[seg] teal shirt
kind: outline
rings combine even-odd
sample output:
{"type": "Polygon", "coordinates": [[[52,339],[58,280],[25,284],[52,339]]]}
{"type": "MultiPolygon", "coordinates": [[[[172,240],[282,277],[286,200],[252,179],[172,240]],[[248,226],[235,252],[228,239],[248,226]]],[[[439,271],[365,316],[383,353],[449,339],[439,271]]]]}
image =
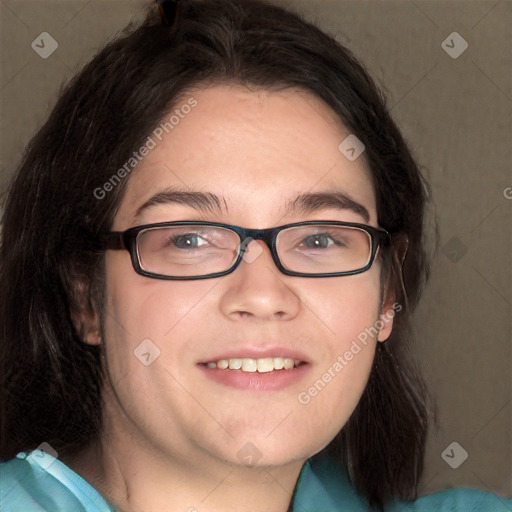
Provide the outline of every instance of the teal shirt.
{"type": "MultiPolygon", "coordinates": [[[[22,452],[15,458],[0,464],[0,511],[5,512],[116,512],[116,508],[108,503],[91,485],[59,460],[41,451],[34,451],[30,453],[22,452]]],[[[316,456],[309,460],[301,471],[293,504],[292,512],[368,512],[369,508],[366,501],[350,484],[342,468],[332,464],[324,457],[316,456]]],[[[385,512],[512,512],[512,499],[506,499],[492,493],[474,489],[451,489],[422,497],[413,502],[392,502],[387,504],[385,512]]]]}

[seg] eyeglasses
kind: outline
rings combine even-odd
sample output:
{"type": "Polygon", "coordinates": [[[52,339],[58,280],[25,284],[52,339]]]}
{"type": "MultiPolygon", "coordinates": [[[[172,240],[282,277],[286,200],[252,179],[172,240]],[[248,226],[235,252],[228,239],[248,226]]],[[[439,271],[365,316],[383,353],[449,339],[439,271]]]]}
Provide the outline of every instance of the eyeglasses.
{"type": "Polygon", "coordinates": [[[233,272],[243,260],[251,262],[247,248],[252,240],[263,240],[269,248],[274,262],[279,270],[286,275],[308,277],[327,277],[359,274],[371,268],[380,246],[391,244],[391,237],[387,231],[363,224],[334,221],[305,221],[267,229],[246,229],[241,227],[213,222],[193,221],[179,221],[137,226],[122,232],[107,232],[100,237],[102,249],[129,250],[134,270],[139,274],[150,278],[170,280],[190,280],[220,277],[233,272]]]}

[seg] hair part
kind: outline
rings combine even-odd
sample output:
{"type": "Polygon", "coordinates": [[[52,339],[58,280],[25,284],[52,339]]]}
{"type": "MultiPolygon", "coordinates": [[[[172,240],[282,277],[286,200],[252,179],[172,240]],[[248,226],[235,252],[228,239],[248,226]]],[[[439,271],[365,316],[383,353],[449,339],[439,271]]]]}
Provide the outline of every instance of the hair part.
{"type": "Polygon", "coordinates": [[[129,177],[116,184],[104,199],[95,199],[94,191],[105,184],[159,125],[164,116],[194,89],[227,83],[271,90],[296,89],[308,91],[324,101],[366,148],[364,155],[373,181],[379,224],[393,234],[394,240],[408,240],[407,254],[402,264],[398,242],[382,254],[382,283],[403,309],[395,316],[393,331],[386,345],[379,343],[368,384],[354,413],[326,450],[341,460],[356,488],[379,508],[390,498],[415,498],[422,469],[428,418],[424,385],[410,357],[410,316],[418,302],[428,271],[423,232],[424,208],[429,190],[406,144],[386,108],[382,94],[348,49],[300,16],[261,0],[183,0],[179,18],[171,28],[162,24],[156,9],[149,9],[142,24],[128,26],[120,36],[100,51],[66,87],[47,121],[29,143],[7,197],[0,253],[1,383],[0,458],[8,459],[45,441],[62,454],[77,453],[101,434],[102,347],[84,343],[76,319],[82,311],[98,308],[102,316],[104,253],[96,248],[97,234],[110,229],[129,177]]]}

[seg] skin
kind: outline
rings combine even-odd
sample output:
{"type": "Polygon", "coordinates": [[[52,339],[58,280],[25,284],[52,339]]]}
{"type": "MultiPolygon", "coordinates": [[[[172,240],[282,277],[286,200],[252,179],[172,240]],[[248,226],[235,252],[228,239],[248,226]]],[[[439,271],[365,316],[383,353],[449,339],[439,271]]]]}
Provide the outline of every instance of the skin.
{"type": "MultiPolygon", "coordinates": [[[[323,449],[344,425],[357,404],[367,382],[377,342],[385,340],[391,332],[392,320],[385,316],[392,301],[380,307],[379,261],[368,271],[359,275],[316,279],[283,275],[276,267],[264,242],[252,241],[249,251],[259,245],[262,253],[251,263],[244,261],[236,271],[224,277],[192,281],[163,281],[140,276],[134,272],[128,251],[106,251],[106,311],[103,336],[96,315],[81,320],[87,331],[87,343],[105,343],[107,378],[104,389],[104,432],[99,442],[68,463],[122,510],[215,511],[287,511],[300,470],[307,458],[323,449]],[[303,379],[284,390],[269,392],[231,388],[207,379],[196,365],[221,353],[246,347],[264,349],[277,344],[297,349],[307,356],[309,367],[303,379]],[[359,334],[382,317],[385,322],[377,338],[370,338],[367,344],[306,406],[296,399],[326,372],[359,334]],[[146,367],[133,354],[135,347],[148,338],[160,349],[160,357],[146,367]],[[250,442],[260,453],[251,467],[236,454],[250,442]]],[[[335,220],[367,223],[378,228],[374,190],[363,156],[350,163],[337,148],[349,133],[326,104],[306,91],[288,89],[280,92],[254,91],[228,83],[193,92],[199,104],[150,152],[130,178],[112,230],[122,231],[136,225],[176,220],[210,220],[252,228],[266,228],[304,220],[335,220]],[[155,205],[136,218],[136,210],[157,192],[171,186],[214,193],[225,198],[227,213],[199,212],[187,206],[173,204],[155,205]],[[286,201],[303,192],[342,190],[370,212],[369,223],[353,210],[325,209],[306,215],[291,214],[284,206],[286,201]]]]}

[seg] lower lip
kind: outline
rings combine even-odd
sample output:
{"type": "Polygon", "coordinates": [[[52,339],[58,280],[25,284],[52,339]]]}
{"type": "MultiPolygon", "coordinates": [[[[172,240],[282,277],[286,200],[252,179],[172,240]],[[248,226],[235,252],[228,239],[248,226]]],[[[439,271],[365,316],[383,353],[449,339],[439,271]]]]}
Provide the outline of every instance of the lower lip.
{"type": "Polygon", "coordinates": [[[287,370],[275,370],[271,372],[260,373],[258,372],[245,372],[241,370],[232,370],[226,369],[210,368],[205,365],[199,365],[199,367],[208,378],[223,385],[238,389],[256,390],[263,391],[279,391],[295,384],[309,371],[310,364],[302,364],[297,367],[287,370]]]}

